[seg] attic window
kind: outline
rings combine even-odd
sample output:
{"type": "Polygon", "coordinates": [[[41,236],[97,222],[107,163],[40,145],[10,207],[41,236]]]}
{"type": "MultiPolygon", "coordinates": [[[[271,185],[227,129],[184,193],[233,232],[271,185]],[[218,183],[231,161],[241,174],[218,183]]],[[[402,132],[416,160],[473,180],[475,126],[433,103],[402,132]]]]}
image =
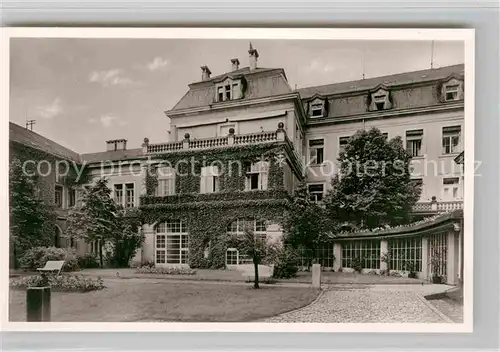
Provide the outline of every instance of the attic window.
{"type": "Polygon", "coordinates": [[[385,95],[380,95],[374,96],[374,101],[376,108],[376,110],[383,110],[385,107],[386,95],[384,94],[385,95]]]}
{"type": "Polygon", "coordinates": [[[310,103],[310,116],[313,117],[324,117],[325,115],[325,101],[324,101],[320,99],[316,99],[310,103]]]}
{"type": "Polygon", "coordinates": [[[458,95],[459,90],[459,86],[458,84],[456,85],[450,85],[445,87],[445,100],[447,101],[451,101],[458,100],[459,94],[458,95]]]}
{"type": "Polygon", "coordinates": [[[389,93],[387,90],[383,89],[379,89],[374,93],[372,93],[371,98],[371,103],[369,107],[370,112],[371,111],[377,111],[386,110],[391,108],[391,104],[389,98],[389,93]]]}
{"type": "Polygon", "coordinates": [[[216,85],[216,93],[217,91],[216,100],[218,102],[227,101],[241,98],[242,95],[241,90],[241,81],[235,81],[228,79],[226,81],[216,85]]]}

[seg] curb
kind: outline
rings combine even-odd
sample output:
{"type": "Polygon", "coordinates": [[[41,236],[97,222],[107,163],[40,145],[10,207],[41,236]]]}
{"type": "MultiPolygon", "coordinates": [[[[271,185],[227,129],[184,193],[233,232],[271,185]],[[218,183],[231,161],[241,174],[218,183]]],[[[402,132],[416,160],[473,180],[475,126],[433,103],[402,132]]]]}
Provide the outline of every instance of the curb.
{"type": "Polygon", "coordinates": [[[438,309],[428,301],[424,295],[417,293],[418,298],[429,308],[437,315],[443,320],[447,323],[452,323],[452,324],[456,323],[438,309]]]}

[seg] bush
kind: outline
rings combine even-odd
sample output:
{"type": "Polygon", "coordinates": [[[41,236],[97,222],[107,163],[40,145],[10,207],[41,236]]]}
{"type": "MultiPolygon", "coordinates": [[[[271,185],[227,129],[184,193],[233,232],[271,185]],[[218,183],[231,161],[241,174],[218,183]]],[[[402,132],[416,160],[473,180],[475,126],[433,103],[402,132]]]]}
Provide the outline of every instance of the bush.
{"type": "Polygon", "coordinates": [[[417,278],[417,273],[413,271],[412,271],[408,273],[408,278],[417,278]]]}
{"type": "Polygon", "coordinates": [[[152,267],[148,265],[144,266],[142,266],[136,269],[136,273],[143,274],[152,274],[173,275],[195,275],[196,271],[192,269],[188,268],[178,267],[152,267]]]}
{"type": "MultiPolygon", "coordinates": [[[[95,279],[81,275],[48,275],[47,278],[52,291],[67,292],[88,292],[105,288],[103,281],[101,277],[95,279]]],[[[34,275],[13,279],[11,280],[10,284],[12,288],[19,289],[25,289],[29,287],[38,287],[43,286],[43,281],[41,275],[34,275]]]]}
{"type": "Polygon", "coordinates": [[[361,273],[361,272],[363,268],[363,264],[364,264],[362,259],[358,257],[354,257],[356,258],[352,259],[351,265],[352,269],[353,269],[357,272],[361,273]]]}
{"type": "Polygon", "coordinates": [[[78,266],[82,269],[87,268],[85,269],[98,268],[99,266],[99,259],[95,253],[88,253],[83,256],[79,256],[78,259],[78,266]]]}
{"type": "Polygon", "coordinates": [[[278,251],[274,263],[273,278],[285,279],[297,277],[298,267],[297,265],[298,261],[298,255],[296,251],[290,248],[283,248],[278,251]]]}
{"type": "Polygon", "coordinates": [[[64,260],[65,262],[62,269],[64,271],[73,271],[79,268],[76,254],[74,249],[70,249],[51,247],[35,247],[26,251],[20,259],[19,261],[21,269],[35,271],[39,268],[44,267],[47,261],[59,261],[64,260]]]}

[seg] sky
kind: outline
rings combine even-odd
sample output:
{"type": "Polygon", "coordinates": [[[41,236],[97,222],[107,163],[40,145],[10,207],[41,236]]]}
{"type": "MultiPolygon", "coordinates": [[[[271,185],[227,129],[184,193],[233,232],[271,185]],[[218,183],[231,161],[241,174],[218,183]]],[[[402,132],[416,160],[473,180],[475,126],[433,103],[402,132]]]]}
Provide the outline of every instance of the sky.
{"type": "MultiPolygon", "coordinates": [[[[11,38],[10,55],[10,120],[24,127],[26,119],[37,120],[32,130],[81,154],[106,150],[105,140],[124,138],[128,140],[127,148],[139,148],[146,136],[152,144],[168,141],[169,120],[164,113],[175,105],[188,90],[188,84],[202,79],[200,66],[207,65],[214,76],[231,70],[230,58],[239,58],[241,67],[248,66],[248,40],[180,39],[69,39],[47,38],[11,38]]],[[[464,63],[464,46],[462,41],[435,41],[433,51],[431,41],[414,41],[264,40],[252,40],[252,44],[259,52],[258,67],[284,69],[292,89],[361,79],[363,70],[367,78],[430,68],[431,56],[435,68],[464,63]]]]}

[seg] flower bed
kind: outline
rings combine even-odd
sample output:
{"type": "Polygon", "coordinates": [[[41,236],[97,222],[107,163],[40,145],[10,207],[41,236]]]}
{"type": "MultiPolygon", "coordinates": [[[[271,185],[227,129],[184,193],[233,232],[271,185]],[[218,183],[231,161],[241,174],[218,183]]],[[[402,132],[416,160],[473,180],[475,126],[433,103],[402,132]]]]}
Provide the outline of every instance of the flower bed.
{"type": "MultiPolygon", "coordinates": [[[[48,275],[48,283],[52,291],[67,292],[88,292],[105,288],[102,278],[100,276],[96,279],[88,277],[84,277],[83,275],[48,275]]],[[[26,289],[29,287],[41,287],[43,284],[43,280],[41,276],[37,275],[29,276],[11,279],[10,286],[15,289],[26,289]]]]}
{"type": "Polygon", "coordinates": [[[136,269],[136,273],[143,274],[151,274],[174,275],[195,275],[196,271],[192,269],[188,268],[176,267],[161,267],[147,266],[143,266],[136,269]]]}

